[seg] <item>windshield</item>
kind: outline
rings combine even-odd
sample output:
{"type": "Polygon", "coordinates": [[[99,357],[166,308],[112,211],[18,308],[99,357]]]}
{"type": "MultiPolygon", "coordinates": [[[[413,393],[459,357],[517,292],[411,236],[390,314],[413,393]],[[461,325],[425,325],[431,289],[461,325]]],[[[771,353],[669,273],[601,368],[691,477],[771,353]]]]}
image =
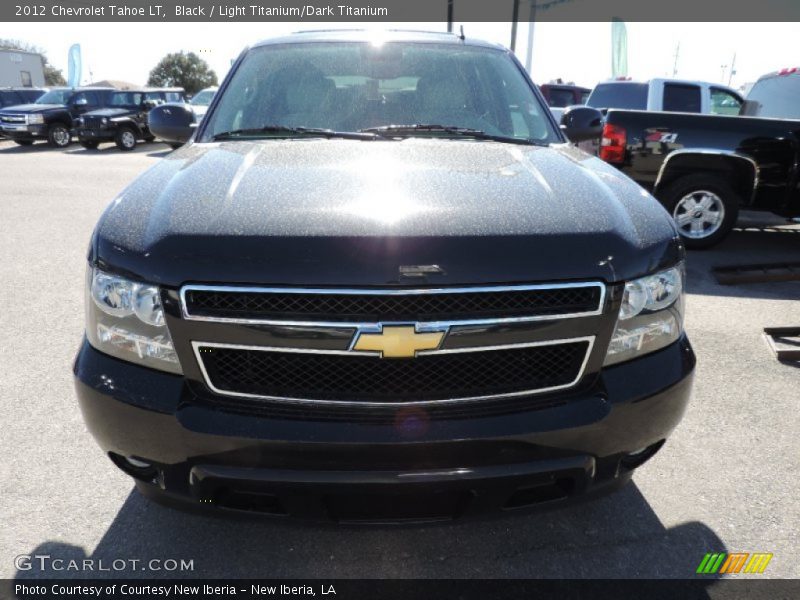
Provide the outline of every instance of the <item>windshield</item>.
{"type": "MultiPolygon", "coordinates": [[[[319,128],[350,132],[391,125],[432,124],[478,130],[487,134],[541,142],[560,141],[527,81],[515,63],[502,51],[474,46],[396,42],[389,42],[379,46],[362,42],[326,42],[258,46],[249,52],[233,75],[203,132],[204,142],[229,131],[249,131],[268,126],[319,128]]],[[[431,131],[417,130],[403,135],[431,135],[431,131]]],[[[273,135],[264,131],[260,137],[273,135]]]]}
{"type": "Polygon", "coordinates": [[[748,104],[746,110],[746,115],[771,118],[777,118],[800,119],[800,75],[784,75],[771,77],[760,80],[753,87],[747,97],[748,104]]]}
{"type": "Polygon", "coordinates": [[[34,102],[37,104],[50,104],[63,105],[67,104],[69,99],[74,94],[73,90],[66,89],[68,90],[52,90],[46,93],[34,102]]]}
{"type": "Polygon", "coordinates": [[[208,106],[213,98],[216,90],[203,90],[194,96],[191,101],[191,105],[195,105],[208,106]]]}
{"type": "Polygon", "coordinates": [[[592,91],[587,100],[587,105],[596,108],[611,108],[635,110],[646,110],[647,106],[648,85],[643,83],[610,83],[606,84],[600,84],[592,91]]]}
{"type": "Polygon", "coordinates": [[[113,92],[108,99],[108,105],[111,107],[138,107],[142,104],[143,94],[139,92],[113,92]]]}

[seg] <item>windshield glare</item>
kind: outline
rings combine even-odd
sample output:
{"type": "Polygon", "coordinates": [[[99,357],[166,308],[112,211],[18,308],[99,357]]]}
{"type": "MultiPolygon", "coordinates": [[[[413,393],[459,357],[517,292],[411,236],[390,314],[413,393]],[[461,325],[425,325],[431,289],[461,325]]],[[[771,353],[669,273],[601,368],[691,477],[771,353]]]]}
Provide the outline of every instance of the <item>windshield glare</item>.
{"type": "Polygon", "coordinates": [[[72,90],[51,90],[39,98],[35,103],[38,104],[57,104],[62,105],[67,104],[68,99],[72,96],[73,92],[72,90]]]}
{"type": "Polygon", "coordinates": [[[545,108],[540,104],[520,70],[505,52],[494,49],[462,45],[389,42],[380,46],[359,42],[327,42],[260,46],[250,51],[233,75],[202,136],[206,142],[219,133],[274,125],[331,129],[335,131],[353,131],[390,125],[429,124],[475,129],[494,135],[546,142],[561,141],[544,114],[545,108]]]}

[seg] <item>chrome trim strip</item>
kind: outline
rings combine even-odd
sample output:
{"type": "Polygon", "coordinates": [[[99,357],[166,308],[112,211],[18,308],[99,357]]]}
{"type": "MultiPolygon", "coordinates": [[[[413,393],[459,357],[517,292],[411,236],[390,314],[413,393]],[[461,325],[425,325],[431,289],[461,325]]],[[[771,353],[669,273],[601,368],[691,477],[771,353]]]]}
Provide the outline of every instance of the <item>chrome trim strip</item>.
{"type": "Polygon", "coordinates": [[[659,169],[653,188],[655,190],[657,189],[667,168],[669,160],[674,157],[688,154],[711,155],[721,156],[743,160],[749,163],[753,170],[753,187],[749,201],[752,202],[760,182],[760,169],[756,161],[750,157],[733,151],[708,148],[684,148],[674,150],[666,156],[659,169]]]}
{"type": "Polygon", "coordinates": [[[577,288],[582,287],[596,287],[600,289],[600,296],[597,309],[578,313],[485,319],[428,321],[418,323],[418,331],[424,331],[429,328],[436,330],[459,325],[469,326],[565,319],[600,315],[603,311],[606,297],[606,285],[600,282],[584,282],[578,283],[488,286],[444,288],[388,289],[326,288],[296,288],[196,285],[185,285],[180,289],[181,311],[183,319],[198,321],[252,325],[269,325],[303,327],[328,327],[351,328],[374,331],[380,323],[371,322],[321,321],[303,321],[264,319],[249,319],[233,317],[209,317],[192,315],[187,311],[186,291],[219,291],[223,292],[343,295],[387,295],[391,296],[410,295],[461,293],[503,292],[577,288]]]}
{"type": "Polygon", "coordinates": [[[393,406],[397,407],[446,404],[532,395],[569,388],[577,384],[583,376],[594,346],[595,336],[582,337],[505,345],[422,351],[418,355],[429,355],[487,351],[564,344],[583,341],[588,342],[587,350],[576,378],[569,383],[557,386],[497,394],[447,399],[403,402],[370,402],[326,400],[260,395],[219,389],[213,385],[201,357],[200,347],[224,348],[244,350],[356,356],[379,356],[379,353],[353,352],[342,350],[325,350],[256,346],[192,341],[193,351],[207,387],[218,395],[278,401],[301,404],[321,404],[337,406],[345,406],[382,407],[393,406]]]}

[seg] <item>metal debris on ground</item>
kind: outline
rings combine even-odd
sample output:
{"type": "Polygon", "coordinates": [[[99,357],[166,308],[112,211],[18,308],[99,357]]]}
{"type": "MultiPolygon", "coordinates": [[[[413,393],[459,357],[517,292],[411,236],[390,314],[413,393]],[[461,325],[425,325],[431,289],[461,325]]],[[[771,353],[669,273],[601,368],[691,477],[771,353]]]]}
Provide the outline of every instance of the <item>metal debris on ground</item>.
{"type": "Polygon", "coordinates": [[[765,337],[770,348],[773,352],[778,360],[783,362],[800,361],[800,327],[768,327],[764,329],[765,337]]]}
{"type": "Polygon", "coordinates": [[[742,283],[755,283],[789,281],[800,281],[800,263],[776,263],[718,266],[712,267],[712,272],[720,285],[730,285],[742,283]]]}

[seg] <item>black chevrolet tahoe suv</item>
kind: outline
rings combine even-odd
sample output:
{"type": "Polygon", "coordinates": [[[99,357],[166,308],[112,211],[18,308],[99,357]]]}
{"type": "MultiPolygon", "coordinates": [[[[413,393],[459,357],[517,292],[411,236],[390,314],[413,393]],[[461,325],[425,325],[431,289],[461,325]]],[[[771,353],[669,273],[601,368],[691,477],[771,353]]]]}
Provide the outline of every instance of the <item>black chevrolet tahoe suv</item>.
{"type": "Polygon", "coordinates": [[[96,149],[101,142],[114,142],[120,150],[129,151],[135,148],[139,140],[152,141],[156,138],[148,129],[147,114],[152,107],[169,102],[181,102],[185,101],[183,88],[166,88],[159,89],[119,90],[108,93],[104,108],[84,113],[75,120],[75,132],[82,146],[87,149],[96,149]]]}
{"type": "Polygon", "coordinates": [[[71,144],[73,121],[82,114],[106,105],[109,94],[115,90],[111,88],[54,88],[40,97],[33,103],[9,107],[0,110],[0,132],[20,145],[30,145],[39,140],[46,140],[51,147],[64,148],[71,144]]]}
{"type": "MultiPolygon", "coordinates": [[[[612,166],[571,146],[517,59],[501,47],[448,34],[349,32],[301,33],[257,44],[241,54],[199,125],[189,110],[170,104],[149,112],[154,135],[186,145],[166,157],[126,188],[102,215],[91,240],[86,275],[86,334],[74,366],[77,395],[87,426],[111,461],[132,477],[144,495],[174,505],[347,522],[421,522],[558,504],[616,489],[659,450],[680,420],[689,400],[695,358],[683,329],[684,251],[672,220],[656,200],[612,166]]],[[[597,135],[601,115],[593,108],[573,111],[564,131],[575,140],[597,135]]]]}

